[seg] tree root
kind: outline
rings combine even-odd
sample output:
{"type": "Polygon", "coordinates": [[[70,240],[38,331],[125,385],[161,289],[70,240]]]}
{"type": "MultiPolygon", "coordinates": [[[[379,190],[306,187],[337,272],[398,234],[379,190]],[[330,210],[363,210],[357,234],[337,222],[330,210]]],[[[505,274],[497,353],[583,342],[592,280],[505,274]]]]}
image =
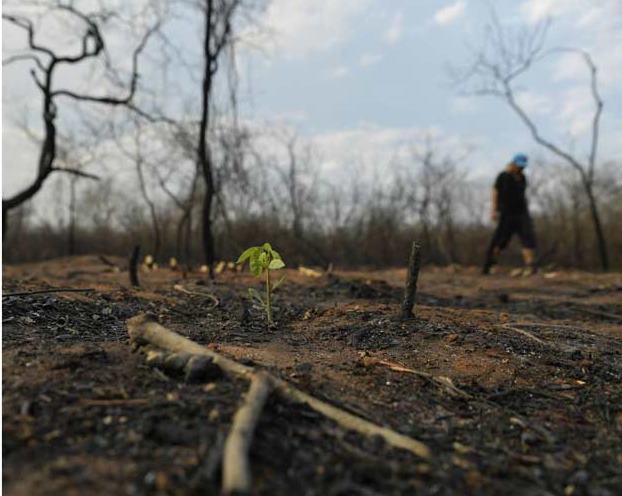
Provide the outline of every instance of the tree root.
{"type": "Polygon", "coordinates": [[[302,403],[332,420],[345,429],[355,431],[365,436],[379,436],[392,447],[406,450],[418,457],[428,459],[431,455],[429,448],[421,442],[392,430],[375,424],[307,394],[290,384],[264,371],[259,371],[252,367],[244,365],[190,340],[160,325],[152,315],[141,314],[128,320],[127,325],[131,344],[137,347],[144,347],[154,353],[152,346],[167,351],[179,356],[191,356],[185,360],[181,358],[165,359],[168,367],[174,367],[177,363],[181,368],[186,367],[189,360],[198,355],[207,357],[227,375],[234,378],[243,378],[251,380],[251,386],[245,402],[235,416],[232,428],[227,440],[223,462],[223,490],[242,491],[249,487],[248,452],[253,431],[268,394],[272,390],[285,399],[297,403],[302,403]]]}

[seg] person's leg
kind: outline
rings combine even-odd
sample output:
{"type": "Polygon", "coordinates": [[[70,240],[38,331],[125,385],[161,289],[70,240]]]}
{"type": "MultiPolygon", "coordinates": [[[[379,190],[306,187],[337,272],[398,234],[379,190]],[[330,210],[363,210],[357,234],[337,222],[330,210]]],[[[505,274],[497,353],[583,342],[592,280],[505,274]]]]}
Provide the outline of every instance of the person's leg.
{"type": "Polygon", "coordinates": [[[496,240],[494,234],[493,237],[486,252],[486,256],[482,270],[482,274],[486,275],[490,273],[492,266],[495,265],[500,252],[499,246],[496,246],[496,240]]]}
{"type": "Polygon", "coordinates": [[[522,245],[523,245],[522,254],[525,267],[524,275],[530,275],[535,273],[537,269],[536,266],[536,239],[532,221],[529,215],[524,215],[521,220],[519,235],[522,245]]]}
{"type": "Polygon", "coordinates": [[[496,228],[486,253],[485,261],[481,273],[485,275],[490,273],[490,269],[497,263],[497,260],[502,250],[508,243],[512,233],[509,229],[507,218],[501,217],[496,228]]]}

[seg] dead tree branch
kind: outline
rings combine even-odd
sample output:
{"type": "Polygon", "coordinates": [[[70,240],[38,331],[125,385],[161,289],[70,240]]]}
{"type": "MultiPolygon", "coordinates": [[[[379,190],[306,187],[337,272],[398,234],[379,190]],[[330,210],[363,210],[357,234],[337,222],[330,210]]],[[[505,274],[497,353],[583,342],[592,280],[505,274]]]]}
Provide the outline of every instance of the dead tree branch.
{"type": "Polygon", "coordinates": [[[41,143],[36,178],[24,189],[2,201],[3,233],[7,233],[7,213],[29,200],[38,193],[49,176],[55,172],[65,172],[95,178],[82,172],[69,168],[55,166],[58,154],[56,121],[58,113],[57,98],[65,96],[76,100],[115,106],[122,105],[144,115],[132,102],[136,92],[139,76],[138,61],[150,37],[159,28],[160,22],[156,23],[146,31],[132,54],[132,68],[127,96],[117,97],[105,95],[97,96],[79,93],[64,89],[55,89],[55,76],[59,68],[65,66],[77,66],[86,60],[94,60],[105,54],[105,41],[100,29],[98,16],[84,14],[75,8],[72,3],[59,3],[54,8],[79,19],[84,23],[86,29],[81,36],[80,50],[75,56],[59,55],[55,50],[37,43],[35,39],[36,34],[33,22],[26,18],[3,13],[2,19],[26,31],[29,53],[7,59],[4,64],[27,59],[33,60],[36,66],[29,71],[42,95],[43,104],[42,119],[44,126],[44,137],[41,143]]]}
{"type": "Polygon", "coordinates": [[[235,414],[230,431],[225,441],[222,466],[222,491],[224,495],[241,494],[251,494],[252,482],[249,457],[249,452],[254,431],[266,401],[272,388],[269,375],[264,372],[257,372],[252,376],[250,388],[242,405],[235,414]]]}
{"type": "MultiPolygon", "coordinates": [[[[401,434],[389,428],[379,426],[373,423],[334,406],[298,389],[285,381],[270,375],[270,380],[276,392],[286,400],[304,404],[334,421],[344,428],[366,436],[379,436],[393,447],[403,449],[421,458],[429,458],[431,454],[429,448],[421,442],[401,434]]],[[[196,343],[162,326],[151,316],[142,314],[129,319],[127,323],[130,340],[137,347],[149,345],[169,351],[206,356],[212,359],[213,363],[219,367],[227,374],[234,377],[251,378],[257,370],[252,367],[244,365],[196,343]]]]}

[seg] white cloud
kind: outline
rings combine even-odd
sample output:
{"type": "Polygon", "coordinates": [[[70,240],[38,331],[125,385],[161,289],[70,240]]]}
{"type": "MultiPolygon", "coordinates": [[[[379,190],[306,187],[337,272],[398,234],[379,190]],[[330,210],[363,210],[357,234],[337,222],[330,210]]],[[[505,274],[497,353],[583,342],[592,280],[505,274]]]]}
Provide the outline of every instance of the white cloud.
{"type": "Polygon", "coordinates": [[[466,5],[464,1],[461,0],[440,9],[436,12],[434,16],[434,20],[437,24],[442,26],[451,24],[457,20],[464,15],[465,11],[466,5]]]}
{"type": "Polygon", "coordinates": [[[391,163],[394,158],[409,158],[413,149],[422,151],[426,139],[430,138],[442,148],[449,150],[465,150],[471,147],[472,143],[461,137],[448,135],[439,128],[434,126],[424,127],[384,127],[368,124],[364,124],[353,128],[316,134],[311,139],[323,158],[323,167],[326,172],[334,172],[337,177],[345,165],[360,164],[367,170],[360,170],[361,174],[368,174],[372,172],[366,167],[373,167],[375,163],[383,166],[391,163]]]}
{"type": "Polygon", "coordinates": [[[329,76],[329,78],[334,79],[340,79],[345,77],[349,74],[350,70],[346,65],[341,65],[337,67],[336,67],[330,71],[329,76]]]}
{"type": "Polygon", "coordinates": [[[516,99],[519,104],[525,111],[529,115],[539,115],[550,114],[553,109],[553,104],[550,98],[540,94],[530,91],[525,90],[518,93],[517,92],[516,99]]]}
{"type": "Polygon", "coordinates": [[[355,21],[366,9],[372,0],[272,0],[262,17],[261,23],[269,32],[268,40],[263,39],[264,44],[268,44],[271,49],[291,57],[299,57],[311,52],[326,50],[346,40],[355,30],[355,21]]]}
{"type": "Polygon", "coordinates": [[[595,107],[589,87],[574,87],[564,92],[562,96],[562,103],[560,111],[557,116],[558,120],[573,137],[578,138],[586,135],[591,128],[595,107]]]}
{"type": "Polygon", "coordinates": [[[462,96],[451,98],[450,107],[453,112],[461,114],[467,114],[475,112],[479,109],[478,101],[475,97],[462,96]]]}
{"type": "Polygon", "coordinates": [[[360,67],[368,67],[376,64],[384,57],[378,53],[373,53],[365,53],[360,57],[359,62],[360,67]]]}
{"type": "MultiPolygon", "coordinates": [[[[605,86],[611,87],[619,84],[622,79],[622,51],[617,48],[622,45],[622,0],[600,0],[596,2],[587,2],[583,0],[524,0],[519,9],[524,19],[530,23],[540,22],[549,17],[555,19],[554,30],[555,35],[565,34],[567,38],[572,40],[571,46],[588,50],[592,55],[599,69],[599,80],[605,86]]],[[[563,54],[556,64],[554,76],[557,80],[583,80],[590,74],[581,58],[575,54],[563,54]]]]}
{"type": "Polygon", "coordinates": [[[385,34],[385,39],[386,43],[390,44],[394,44],[398,42],[402,36],[403,32],[403,13],[399,10],[394,16],[388,29],[385,34]]]}

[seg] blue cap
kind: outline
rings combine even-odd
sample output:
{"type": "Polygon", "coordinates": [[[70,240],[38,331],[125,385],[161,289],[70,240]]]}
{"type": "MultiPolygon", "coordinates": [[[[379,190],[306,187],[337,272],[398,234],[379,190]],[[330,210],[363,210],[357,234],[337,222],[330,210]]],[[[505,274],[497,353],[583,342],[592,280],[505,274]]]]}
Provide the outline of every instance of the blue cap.
{"type": "Polygon", "coordinates": [[[523,154],[517,154],[513,157],[512,162],[513,164],[521,168],[523,168],[527,167],[528,163],[528,159],[527,155],[523,154]]]}

